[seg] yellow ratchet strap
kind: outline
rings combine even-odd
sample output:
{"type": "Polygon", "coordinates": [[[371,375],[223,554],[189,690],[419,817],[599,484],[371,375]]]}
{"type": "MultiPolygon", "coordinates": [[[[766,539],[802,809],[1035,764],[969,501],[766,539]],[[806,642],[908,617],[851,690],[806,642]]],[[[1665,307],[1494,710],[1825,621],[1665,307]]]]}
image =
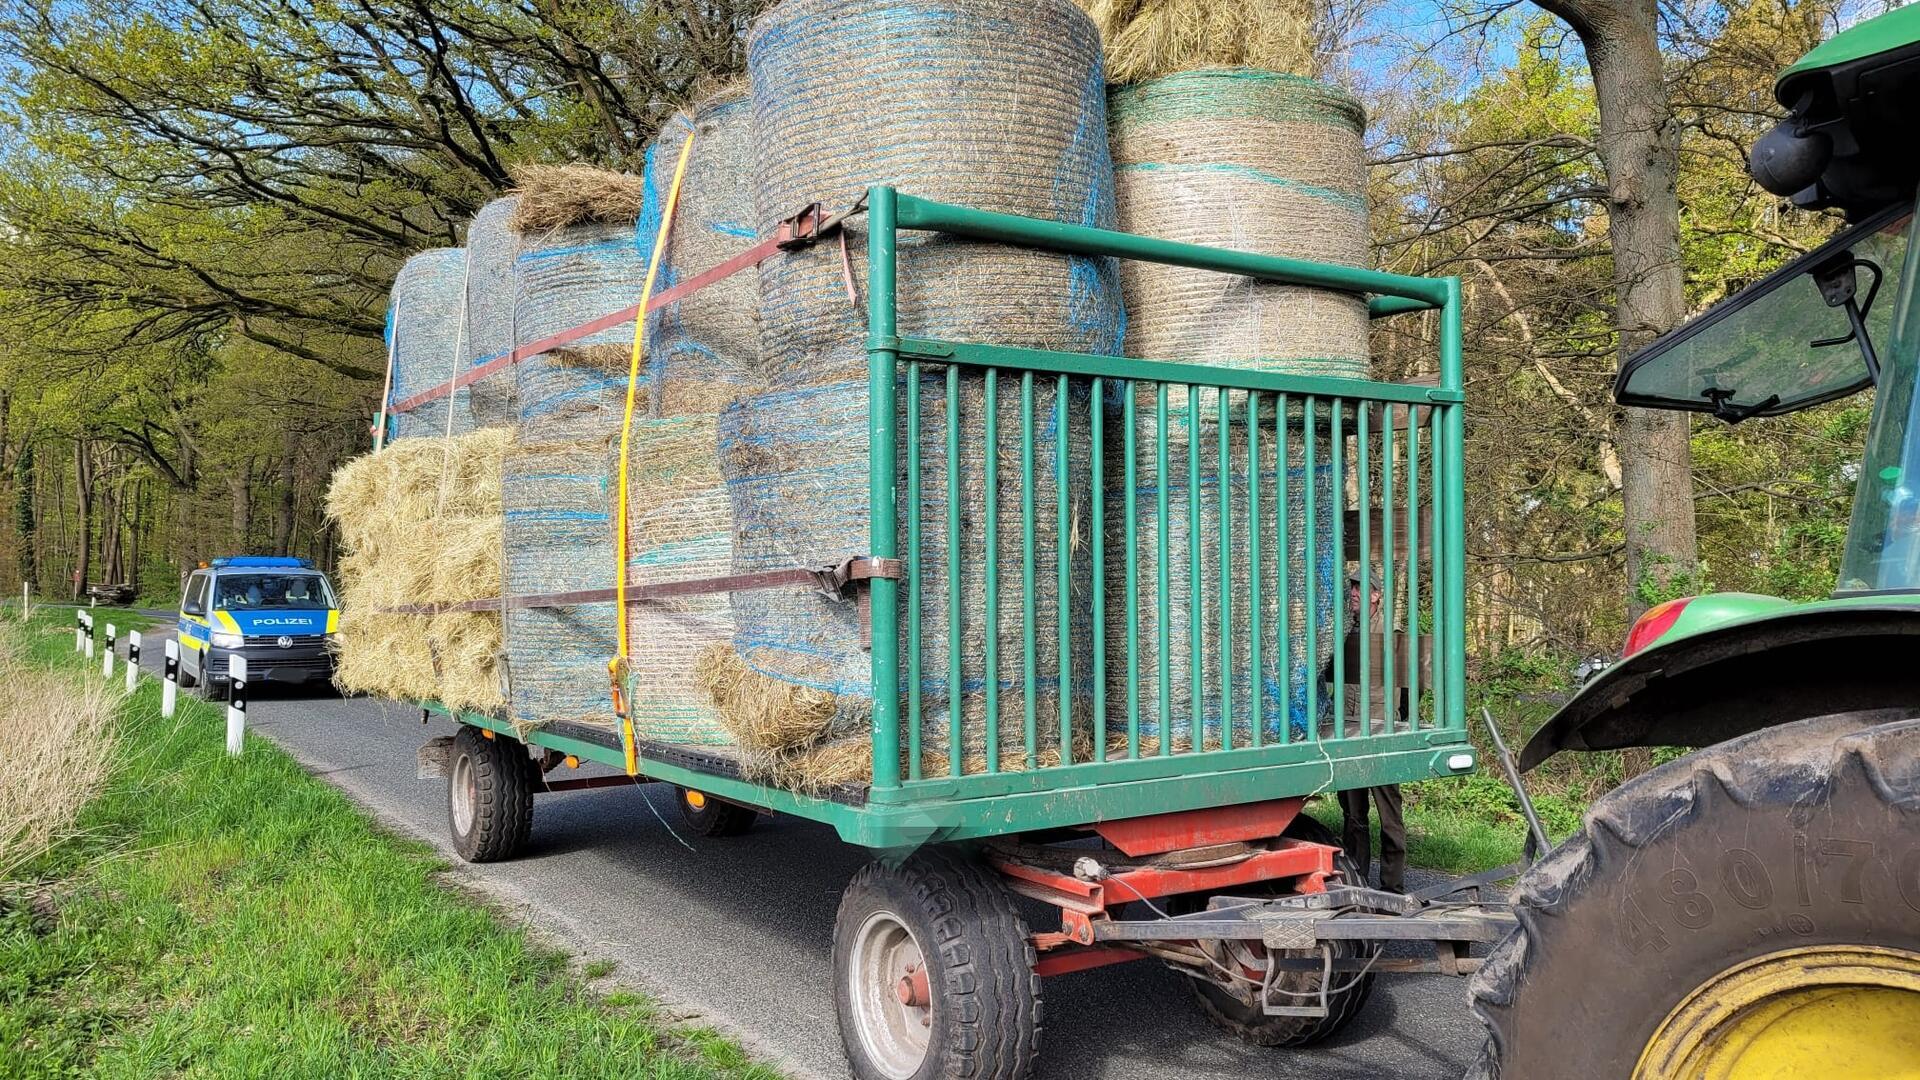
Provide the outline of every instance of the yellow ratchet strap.
{"type": "Polygon", "coordinates": [[[630,431],[637,401],[637,386],[645,351],[644,338],[647,310],[671,231],[681,189],[695,134],[690,130],[680,152],[649,262],[635,324],[623,419],[617,479],[615,546],[615,571],[617,654],[608,665],[614,684],[613,702],[621,723],[626,769],[629,776],[639,775],[636,739],[631,716],[631,702],[626,700],[625,681],[629,651],[629,614],[627,608],[627,573],[630,431]]]}

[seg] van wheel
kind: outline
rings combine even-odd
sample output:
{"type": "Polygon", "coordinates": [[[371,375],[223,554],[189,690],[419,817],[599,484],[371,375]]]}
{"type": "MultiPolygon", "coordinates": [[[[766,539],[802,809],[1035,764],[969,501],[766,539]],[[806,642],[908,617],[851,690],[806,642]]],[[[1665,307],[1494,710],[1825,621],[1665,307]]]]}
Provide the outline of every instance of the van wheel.
{"type": "Polygon", "coordinates": [[[479,728],[464,724],[454,740],[448,760],[448,821],[456,852],[467,862],[482,863],[514,858],[530,837],[534,789],[538,781],[537,766],[528,756],[524,744],[504,736],[486,737],[479,728]]]}
{"type": "Polygon", "coordinates": [[[679,808],[684,822],[698,835],[713,838],[722,838],[743,835],[751,829],[758,815],[754,809],[723,801],[696,790],[677,787],[679,808]]]}

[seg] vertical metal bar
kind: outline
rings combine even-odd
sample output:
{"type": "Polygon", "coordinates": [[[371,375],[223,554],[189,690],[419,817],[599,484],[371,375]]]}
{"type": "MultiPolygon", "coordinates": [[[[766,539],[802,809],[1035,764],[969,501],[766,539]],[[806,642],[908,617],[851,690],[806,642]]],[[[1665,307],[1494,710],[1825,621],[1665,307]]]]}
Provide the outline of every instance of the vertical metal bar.
{"type": "Polygon", "coordinates": [[[1397,448],[1393,404],[1382,406],[1381,455],[1382,481],[1382,599],[1381,634],[1385,645],[1383,657],[1383,732],[1390,734],[1395,732],[1399,687],[1396,677],[1399,648],[1395,632],[1396,596],[1398,583],[1396,546],[1394,542],[1395,478],[1395,452],[1397,448]]]}
{"type": "MultiPolygon", "coordinates": [[[[879,186],[869,189],[868,236],[869,419],[870,545],[876,558],[897,558],[896,387],[898,356],[893,344],[896,334],[896,193],[891,187],[879,186]]],[[[869,583],[873,712],[873,789],[896,789],[900,783],[898,632],[898,582],[877,577],[869,583]]]]}
{"type": "Polygon", "coordinates": [[[907,725],[907,776],[911,781],[921,779],[922,685],[923,566],[921,537],[922,497],[921,425],[921,364],[915,360],[905,364],[907,476],[906,515],[907,537],[907,627],[907,705],[904,719],[907,725]]]}
{"type": "Polygon", "coordinates": [[[1065,374],[1057,376],[1054,389],[1054,482],[1056,494],[1055,553],[1057,573],[1056,622],[1058,666],[1059,732],[1062,765],[1072,765],[1072,627],[1070,610],[1073,526],[1068,496],[1068,423],[1069,379],[1065,374]]]}
{"type": "Polygon", "coordinates": [[[1408,407],[1406,485],[1408,594],[1405,611],[1407,652],[1406,660],[1408,689],[1407,706],[1410,731],[1421,727],[1422,706],[1419,667],[1420,602],[1419,487],[1420,461],[1417,410],[1408,407]]]}
{"type": "MultiPolygon", "coordinates": [[[[1453,538],[1464,538],[1463,406],[1456,402],[1438,406],[1442,421],[1440,448],[1444,449],[1445,466],[1441,482],[1445,494],[1435,526],[1435,539],[1446,541],[1439,594],[1446,599],[1445,617],[1436,621],[1444,645],[1439,651],[1444,669],[1435,678],[1445,689],[1444,725],[1465,730],[1465,545],[1453,538]]],[[[1457,393],[1463,389],[1461,286],[1458,277],[1444,279],[1445,299],[1441,314],[1439,353],[1442,388],[1457,393]]]]}
{"type": "Polygon", "coordinates": [[[1332,505],[1328,512],[1332,525],[1331,552],[1334,571],[1334,595],[1333,645],[1331,657],[1332,689],[1335,738],[1346,739],[1345,644],[1348,629],[1346,615],[1347,607],[1346,568],[1344,539],[1345,459],[1345,436],[1343,423],[1346,406],[1345,399],[1335,398],[1332,403],[1331,436],[1332,505]]]}
{"type": "Polygon", "coordinates": [[[1037,767],[1037,627],[1035,587],[1036,575],[1034,423],[1034,372],[1027,370],[1021,376],[1022,553],[1023,607],[1023,710],[1025,767],[1030,770],[1037,767]]]}
{"type": "Polygon", "coordinates": [[[999,555],[999,470],[998,369],[989,367],[985,372],[984,431],[985,455],[983,488],[984,510],[984,568],[985,580],[983,617],[985,630],[984,669],[986,773],[999,772],[1000,720],[1000,681],[999,648],[1001,638],[999,555]]]}
{"type": "Polygon", "coordinates": [[[1169,493],[1171,478],[1169,474],[1168,419],[1167,415],[1169,399],[1167,384],[1159,382],[1157,389],[1156,428],[1157,480],[1157,607],[1159,702],[1159,755],[1169,755],[1172,749],[1171,710],[1170,560],[1169,549],[1169,493]]]}
{"type": "Polygon", "coordinates": [[[1218,489],[1217,498],[1220,532],[1218,547],[1220,596],[1218,601],[1220,637],[1217,647],[1220,657],[1220,682],[1222,727],[1221,750],[1232,749],[1232,698],[1233,686],[1232,653],[1233,649],[1232,622],[1231,472],[1230,468],[1229,435],[1231,430],[1230,393],[1226,388],[1216,388],[1216,452],[1218,460],[1218,489]]]}
{"type": "MultiPolygon", "coordinates": [[[[948,365],[946,373],[946,497],[948,613],[947,643],[948,657],[948,695],[949,705],[948,772],[955,777],[964,771],[962,731],[963,725],[963,650],[962,577],[965,563],[960,515],[963,489],[960,440],[960,373],[957,365],[948,365]]],[[[919,754],[915,751],[910,758],[910,770],[919,770],[919,754]]]]}
{"type": "Polygon", "coordinates": [[[1276,399],[1276,458],[1278,463],[1276,492],[1278,569],[1276,598],[1278,612],[1276,642],[1283,714],[1279,740],[1284,744],[1292,741],[1292,689],[1295,648],[1290,626],[1292,599],[1290,588],[1291,549],[1290,528],[1290,446],[1289,429],[1290,402],[1287,394],[1279,393],[1276,399]]]}
{"type": "Polygon", "coordinates": [[[1357,468],[1360,480],[1357,502],[1359,509],[1359,631],[1361,667],[1360,675],[1361,705],[1359,714],[1362,736],[1371,733],[1373,676],[1372,557],[1373,489],[1371,462],[1370,420],[1375,406],[1369,404],[1358,411],[1356,445],[1358,457],[1357,468]]]}
{"type": "Polygon", "coordinates": [[[1106,756],[1107,730],[1105,550],[1104,400],[1105,380],[1097,377],[1091,381],[1089,398],[1091,490],[1091,520],[1090,527],[1092,564],[1093,712],[1093,760],[1102,760],[1106,756]]]}
{"type": "Polygon", "coordinates": [[[1128,755],[1129,760],[1139,758],[1140,725],[1139,682],[1140,659],[1137,503],[1139,498],[1137,456],[1137,423],[1136,384],[1130,380],[1123,383],[1124,516],[1125,533],[1127,632],[1128,663],[1127,667],[1128,755]]]}
{"type": "Polygon", "coordinates": [[[1303,502],[1305,603],[1305,669],[1303,676],[1307,681],[1307,739],[1313,742],[1319,741],[1320,667],[1318,661],[1318,621],[1319,581],[1317,549],[1318,520],[1316,502],[1317,486],[1317,442],[1316,397],[1306,396],[1303,402],[1303,502]]]}
{"type": "Polygon", "coordinates": [[[1205,633],[1204,596],[1202,587],[1203,547],[1202,525],[1200,400],[1199,385],[1188,383],[1186,418],[1188,473],[1188,517],[1187,542],[1189,587],[1188,636],[1190,671],[1189,701],[1192,726],[1189,741],[1189,752],[1204,749],[1204,703],[1205,699],[1204,644],[1205,633]]]}
{"type": "Polygon", "coordinates": [[[1248,485],[1248,538],[1249,570],[1248,574],[1250,722],[1251,727],[1250,746],[1258,749],[1264,742],[1264,680],[1262,578],[1261,468],[1259,403],[1261,395],[1257,392],[1248,392],[1246,421],[1249,468],[1248,485]]]}

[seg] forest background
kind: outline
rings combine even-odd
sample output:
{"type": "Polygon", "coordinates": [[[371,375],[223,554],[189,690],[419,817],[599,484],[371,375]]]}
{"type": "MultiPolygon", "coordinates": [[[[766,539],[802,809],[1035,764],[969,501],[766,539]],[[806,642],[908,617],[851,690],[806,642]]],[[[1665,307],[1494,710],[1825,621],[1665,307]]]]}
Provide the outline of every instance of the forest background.
{"type": "MultiPolygon", "coordinates": [[[[332,470],[367,448],[385,363],[382,334],[388,286],[408,254],[460,242],[471,214],[508,187],[517,163],[579,161],[635,170],[652,131],[675,109],[741,68],[743,30],[765,0],[141,0],[0,0],[0,316],[0,500],[0,587],[67,599],[86,582],[132,582],[146,603],[171,603],[184,569],[216,554],[266,552],[334,558],[321,500],[332,470]]],[[[1582,40],[1542,7],[1496,0],[1314,0],[1320,76],[1350,87],[1368,107],[1375,264],[1402,273],[1460,275],[1467,294],[1469,636],[1476,686],[1511,701],[1551,701],[1582,657],[1616,651],[1631,614],[1656,600],[1712,587],[1812,598],[1832,589],[1870,397],[1737,427],[1692,420],[1680,491],[1690,485],[1698,546],[1658,572],[1628,575],[1621,472],[1641,448],[1610,396],[1620,332],[1598,109],[1582,40]]],[[[1884,7],[1831,0],[1662,0],[1655,10],[1670,137],[1676,143],[1686,310],[1698,311],[1832,234],[1838,220],[1789,210],[1747,178],[1744,149],[1779,116],[1772,78],[1821,39],[1884,7]]],[[[1376,341],[1379,378],[1410,379],[1432,370],[1432,325],[1404,318],[1376,341]]]]}

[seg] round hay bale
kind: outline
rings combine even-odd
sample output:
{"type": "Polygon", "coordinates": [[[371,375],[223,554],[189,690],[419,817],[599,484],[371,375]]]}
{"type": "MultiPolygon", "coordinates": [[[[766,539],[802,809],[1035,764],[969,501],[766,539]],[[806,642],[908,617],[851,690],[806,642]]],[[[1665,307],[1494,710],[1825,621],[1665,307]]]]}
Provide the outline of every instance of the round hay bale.
{"type": "MultiPolygon", "coordinates": [[[[541,183],[522,182],[515,220],[522,225],[520,251],[514,262],[516,347],[527,345],[636,303],[640,298],[657,228],[657,213],[633,196],[645,193],[641,179],[577,165],[519,174],[540,177],[541,183]],[[575,217],[588,214],[616,217],[575,217]]],[[[619,432],[635,325],[629,320],[515,365],[520,421],[532,442],[598,437],[619,432]]]]}
{"type": "MultiPolygon", "coordinates": [[[[750,104],[743,86],[716,94],[689,113],[677,113],[668,120],[647,153],[646,175],[652,204],[665,206],[681,151],[690,133],[694,139],[656,292],[663,291],[717,265],[753,244],[755,232],[751,203],[752,142],[750,104]]],[[[755,274],[743,270],[651,314],[647,342],[654,417],[715,414],[756,385],[759,344],[759,291],[755,274]]]]}
{"type": "MultiPolygon", "coordinates": [[[[1023,660],[1025,634],[1019,434],[1023,421],[1018,380],[1004,380],[995,409],[1000,430],[997,532],[986,533],[985,393],[982,381],[959,381],[961,553],[949,553],[945,523],[949,478],[944,464],[946,375],[926,373],[920,386],[922,472],[919,504],[902,504],[899,542],[905,549],[907,518],[917,510],[923,523],[918,611],[910,588],[901,589],[902,649],[909,625],[920,626],[922,731],[928,753],[946,763],[953,723],[959,723],[964,771],[984,771],[988,753],[986,718],[989,685],[999,705],[999,755],[1025,755],[1023,717],[1028,701],[1023,660]],[[985,622],[987,544],[997,551],[998,624],[985,622]],[[952,640],[949,575],[959,572],[958,644],[952,640]],[[958,651],[962,691],[957,710],[950,694],[949,656],[958,651]],[[988,640],[997,642],[998,671],[984,667],[988,640]]],[[[721,417],[718,440],[736,524],[735,571],[831,566],[870,549],[864,381],[833,386],[769,392],[745,400],[721,417]]],[[[802,589],[735,593],[735,648],[748,674],[735,677],[733,698],[722,702],[722,718],[745,746],[774,750],[862,732],[872,709],[870,660],[855,605],[802,589]],[[790,695],[792,686],[832,695],[834,705],[824,729],[815,699],[790,695]],[[781,712],[804,707],[803,721],[781,712]]],[[[1037,388],[1034,397],[1034,664],[1032,705],[1039,719],[1036,753],[1059,748],[1062,670],[1069,664],[1074,685],[1071,725],[1077,736],[1091,727],[1091,557],[1081,534],[1090,518],[1088,388],[1075,382],[1068,387],[1069,422],[1063,431],[1055,418],[1056,387],[1037,388]],[[1058,524],[1058,488],[1051,465],[1062,439],[1068,452],[1068,534],[1058,524]],[[1074,630],[1066,642],[1054,631],[1064,601],[1074,630]],[[1061,558],[1068,558],[1069,595],[1059,593],[1061,558]]]]}
{"type": "MultiPolygon", "coordinates": [[[[632,434],[629,465],[627,574],[630,582],[643,585],[725,576],[732,571],[732,510],[716,458],[714,416],[691,416],[671,419],[637,421],[632,434]]],[[[730,644],[735,629],[729,595],[720,593],[641,601],[629,609],[629,651],[633,681],[632,717],[641,738],[679,744],[723,745],[732,743],[698,671],[705,653],[730,644]]]]}
{"type": "MultiPolygon", "coordinates": [[[[1306,79],[1249,69],[1185,72],[1114,92],[1109,112],[1122,230],[1171,240],[1353,266],[1368,265],[1370,253],[1365,197],[1364,116],[1359,104],[1343,91],[1306,79]]],[[[1127,355],[1292,373],[1364,378],[1368,372],[1368,321],[1364,297],[1264,283],[1206,271],[1129,261],[1120,270],[1129,317],[1127,355]]]]}
{"type": "MultiPolygon", "coordinates": [[[[501,484],[507,594],[517,596],[610,587],[615,579],[607,466],[611,442],[605,437],[538,442],[523,428],[504,458],[501,484]]],[[[615,654],[614,604],[607,602],[569,607],[512,609],[505,616],[510,693],[510,716],[523,731],[559,720],[612,730],[613,722],[607,661],[615,654]]]]}
{"type": "Polygon", "coordinates": [[[1217,0],[1079,0],[1105,40],[1108,79],[1115,84],[1137,83],[1176,73],[1212,67],[1245,67],[1312,75],[1317,61],[1313,29],[1318,9],[1306,4],[1263,0],[1257,3],[1222,3],[1217,0]]]}
{"type": "MultiPolygon", "coordinates": [[[[515,289],[512,268],[519,253],[520,237],[510,226],[519,198],[511,196],[491,201],[478,212],[469,227],[467,241],[470,263],[467,285],[467,358],[469,367],[482,365],[509,354],[515,346],[515,289]]],[[[470,401],[476,423],[484,426],[516,424],[518,417],[514,372],[507,369],[470,385],[470,401]]]]}
{"type": "MultiPolygon", "coordinates": [[[[397,402],[453,378],[464,365],[466,248],[445,248],[423,251],[409,258],[399,271],[392,290],[393,366],[390,402],[397,402]]],[[[393,438],[465,434],[474,426],[466,389],[393,417],[393,438]]]]}
{"type": "MultiPolygon", "coordinates": [[[[1111,227],[1114,220],[1112,167],[1105,139],[1104,82],[1097,31],[1068,0],[934,0],[788,0],[758,19],[749,36],[756,227],[763,238],[812,201],[834,211],[851,205],[869,185],[887,183],[913,195],[1088,226],[1111,227]]],[[[898,307],[903,334],[1108,354],[1118,349],[1124,325],[1113,263],[907,233],[900,236],[898,307]]],[[[865,354],[843,348],[865,338],[864,312],[848,302],[837,244],[827,244],[772,260],[761,266],[762,365],[771,386],[825,385],[865,374],[865,354]]],[[[864,278],[864,243],[857,224],[850,239],[856,278],[864,278]]]]}

